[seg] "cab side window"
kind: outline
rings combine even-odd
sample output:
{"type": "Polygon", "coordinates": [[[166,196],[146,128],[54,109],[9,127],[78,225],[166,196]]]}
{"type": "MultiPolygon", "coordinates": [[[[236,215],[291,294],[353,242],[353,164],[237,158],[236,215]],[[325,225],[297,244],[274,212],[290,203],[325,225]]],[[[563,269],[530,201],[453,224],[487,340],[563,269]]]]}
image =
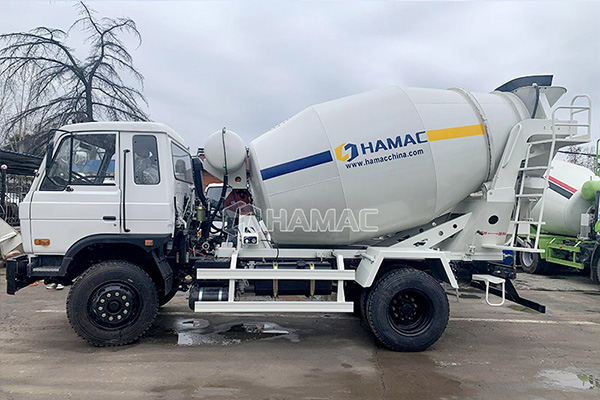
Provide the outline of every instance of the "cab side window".
{"type": "Polygon", "coordinates": [[[141,185],[154,185],[159,184],[160,180],[159,164],[156,137],[151,135],[135,135],[133,138],[133,151],[134,173],[134,183],[141,185]]]}
{"type": "Polygon", "coordinates": [[[62,139],[50,164],[50,170],[42,183],[41,190],[58,191],[65,189],[69,185],[115,185],[115,154],[116,134],[87,134],[85,135],[71,135],[62,139]]]}

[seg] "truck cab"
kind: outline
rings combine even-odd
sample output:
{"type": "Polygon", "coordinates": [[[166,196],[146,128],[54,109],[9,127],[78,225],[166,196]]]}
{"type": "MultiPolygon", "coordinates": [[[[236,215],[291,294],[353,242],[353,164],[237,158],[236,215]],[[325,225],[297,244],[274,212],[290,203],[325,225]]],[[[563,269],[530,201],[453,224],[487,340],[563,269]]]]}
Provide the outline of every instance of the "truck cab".
{"type": "Polygon", "coordinates": [[[185,215],[189,214],[194,202],[194,183],[191,156],[181,137],[166,125],[155,123],[121,122],[95,122],[65,126],[55,132],[45,160],[42,164],[29,192],[20,206],[21,226],[25,253],[30,254],[26,275],[33,277],[43,277],[50,281],[68,283],[92,264],[106,259],[143,260],[142,264],[150,276],[166,278],[156,280],[160,295],[165,296],[172,288],[172,270],[166,261],[166,254],[178,229],[185,229],[185,215]]]}

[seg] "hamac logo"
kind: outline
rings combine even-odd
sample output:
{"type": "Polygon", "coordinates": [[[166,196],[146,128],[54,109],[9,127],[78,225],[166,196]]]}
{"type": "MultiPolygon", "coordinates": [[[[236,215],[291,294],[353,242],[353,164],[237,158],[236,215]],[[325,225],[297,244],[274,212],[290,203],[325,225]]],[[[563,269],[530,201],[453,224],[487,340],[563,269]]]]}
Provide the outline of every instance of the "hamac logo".
{"type": "Polygon", "coordinates": [[[356,144],[350,143],[344,143],[339,146],[335,148],[336,158],[341,161],[345,161],[349,162],[355,159],[358,155],[358,148],[356,144]]]}

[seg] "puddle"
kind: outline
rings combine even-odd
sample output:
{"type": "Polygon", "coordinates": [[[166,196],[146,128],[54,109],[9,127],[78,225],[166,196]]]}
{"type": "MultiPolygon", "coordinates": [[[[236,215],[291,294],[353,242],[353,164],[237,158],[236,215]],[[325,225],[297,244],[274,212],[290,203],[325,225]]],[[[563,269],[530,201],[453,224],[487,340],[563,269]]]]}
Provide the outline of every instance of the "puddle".
{"type": "Polygon", "coordinates": [[[539,376],[552,385],[559,386],[565,388],[571,388],[587,390],[600,389],[600,378],[590,375],[581,373],[577,373],[555,370],[548,370],[540,373],[539,376]]]}
{"type": "Polygon", "coordinates": [[[293,342],[297,342],[300,340],[294,330],[284,328],[277,324],[270,322],[236,322],[218,325],[212,328],[207,320],[199,319],[197,320],[181,320],[176,322],[175,332],[178,336],[177,344],[184,346],[217,345],[225,346],[239,344],[247,341],[263,339],[268,339],[281,336],[293,342]]]}

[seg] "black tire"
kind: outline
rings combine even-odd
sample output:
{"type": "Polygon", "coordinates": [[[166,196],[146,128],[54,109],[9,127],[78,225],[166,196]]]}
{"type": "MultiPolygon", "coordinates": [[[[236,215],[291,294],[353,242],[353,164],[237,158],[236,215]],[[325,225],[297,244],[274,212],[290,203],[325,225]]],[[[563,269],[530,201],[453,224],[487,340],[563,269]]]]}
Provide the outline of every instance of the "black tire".
{"type": "Polygon", "coordinates": [[[126,261],[112,260],[99,263],[86,270],[75,282],[70,289],[67,301],[67,317],[72,327],[78,335],[91,344],[99,347],[124,345],[135,341],[141,337],[152,324],[158,312],[159,302],[156,286],[148,274],[136,265],[126,261]]]}
{"type": "Polygon", "coordinates": [[[519,255],[521,267],[524,272],[531,274],[544,274],[548,272],[549,268],[549,263],[542,259],[539,253],[520,252],[520,255],[519,255]]]}
{"type": "Polygon", "coordinates": [[[596,263],[590,266],[590,276],[591,280],[595,283],[600,283],[600,258],[596,259],[596,263]]]}
{"type": "Polygon", "coordinates": [[[438,340],[446,328],[449,318],[449,305],[447,296],[440,283],[427,273],[410,268],[402,268],[389,272],[376,282],[370,291],[366,306],[366,314],[369,325],[377,340],[386,347],[395,351],[414,352],[426,349],[438,340]]]}
{"type": "Polygon", "coordinates": [[[159,296],[159,307],[161,307],[165,305],[171,300],[172,300],[177,293],[178,291],[177,289],[173,289],[173,290],[165,295],[163,295],[159,296]]]}
{"type": "Polygon", "coordinates": [[[366,321],[367,317],[367,303],[370,292],[370,288],[364,288],[361,294],[359,301],[360,310],[361,318],[365,319],[366,321]]]}

